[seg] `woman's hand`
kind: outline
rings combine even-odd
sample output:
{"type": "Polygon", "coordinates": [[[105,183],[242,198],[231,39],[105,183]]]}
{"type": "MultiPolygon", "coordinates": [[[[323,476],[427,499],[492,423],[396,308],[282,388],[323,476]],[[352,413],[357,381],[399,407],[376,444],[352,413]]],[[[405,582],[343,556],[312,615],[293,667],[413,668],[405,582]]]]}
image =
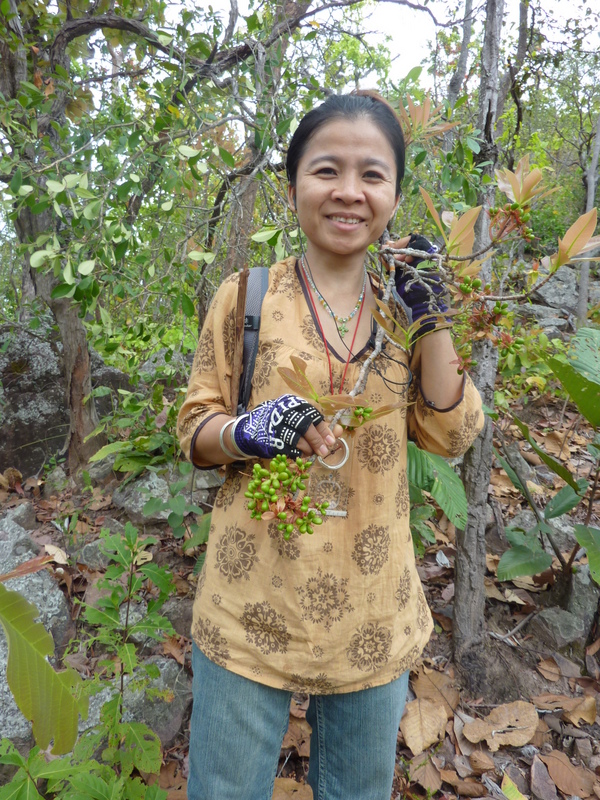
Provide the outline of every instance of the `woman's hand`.
{"type": "Polygon", "coordinates": [[[315,453],[322,456],[327,455],[336,441],[320,412],[306,400],[291,394],[287,394],[261,404],[251,411],[240,416],[233,426],[232,439],[241,453],[250,457],[271,458],[280,453],[293,458],[300,456],[309,456],[315,453]]]}
{"type": "MultiPolygon", "coordinates": [[[[414,322],[428,314],[444,314],[449,308],[444,301],[445,287],[441,277],[434,268],[420,270],[420,278],[416,278],[413,271],[396,268],[395,277],[396,291],[404,304],[412,311],[412,321],[414,322]]],[[[392,248],[410,248],[430,253],[437,253],[437,248],[427,239],[419,234],[413,234],[386,245],[392,248]]],[[[424,260],[416,257],[404,254],[398,254],[393,257],[399,262],[404,262],[415,267],[424,260]]]]}

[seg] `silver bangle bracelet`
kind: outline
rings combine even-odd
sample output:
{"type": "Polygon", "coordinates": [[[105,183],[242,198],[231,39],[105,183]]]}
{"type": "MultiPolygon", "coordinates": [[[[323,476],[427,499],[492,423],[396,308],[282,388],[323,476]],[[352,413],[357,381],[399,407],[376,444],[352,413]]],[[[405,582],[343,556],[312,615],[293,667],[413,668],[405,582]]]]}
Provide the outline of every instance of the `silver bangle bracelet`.
{"type": "MultiPolygon", "coordinates": [[[[224,441],[224,434],[228,426],[233,426],[238,422],[239,418],[233,418],[235,419],[228,420],[222,427],[219,434],[219,443],[222,450],[227,456],[235,461],[239,461],[241,459],[248,459],[252,457],[243,453],[236,448],[239,452],[235,453],[229,450],[224,441]]],[[[235,448],[235,442],[233,438],[233,430],[232,432],[231,439],[235,448]]]]}

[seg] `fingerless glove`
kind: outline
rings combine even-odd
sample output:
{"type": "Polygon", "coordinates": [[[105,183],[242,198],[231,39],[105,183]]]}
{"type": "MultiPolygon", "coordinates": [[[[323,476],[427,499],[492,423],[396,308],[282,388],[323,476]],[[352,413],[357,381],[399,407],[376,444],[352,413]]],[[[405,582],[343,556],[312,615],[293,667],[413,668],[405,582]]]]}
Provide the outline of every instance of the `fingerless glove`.
{"type": "Polygon", "coordinates": [[[303,454],[296,447],[298,441],[307,431],[311,424],[318,425],[323,419],[321,413],[312,405],[303,399],[291,394],[287,394],[275,399],[264,402],[252,410],[240,416],[233,426],[231,435],[239,451],[248,456],[262,458],[271,458],[280,453],[294,458],[303,454]]]}

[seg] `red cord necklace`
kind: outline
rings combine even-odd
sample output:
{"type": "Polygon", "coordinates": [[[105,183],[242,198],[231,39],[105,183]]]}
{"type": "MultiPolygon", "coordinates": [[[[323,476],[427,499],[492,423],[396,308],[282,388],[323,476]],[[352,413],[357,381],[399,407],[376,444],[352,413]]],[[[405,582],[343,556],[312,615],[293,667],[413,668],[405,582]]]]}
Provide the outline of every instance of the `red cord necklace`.
{"type": "MultiPolygon", "coordinates": [[[[305,269],[303,260],[301,260],[302,271],[306,280],[308,290],[308,294],[322,337],[326,353],[328,364],[330,383],[331,395],[335,394],[333,382],[333,375],[330,355],[326,337],[321,323],[316,305],[311,292],[308,276],[305,269]]],[[[346,361],[338,394],[341,395],[352,355],[364,304],[364,301],[366,292],[363,291],[363,295],[361,301],[355,329],[351,344],[346,361]]]]}

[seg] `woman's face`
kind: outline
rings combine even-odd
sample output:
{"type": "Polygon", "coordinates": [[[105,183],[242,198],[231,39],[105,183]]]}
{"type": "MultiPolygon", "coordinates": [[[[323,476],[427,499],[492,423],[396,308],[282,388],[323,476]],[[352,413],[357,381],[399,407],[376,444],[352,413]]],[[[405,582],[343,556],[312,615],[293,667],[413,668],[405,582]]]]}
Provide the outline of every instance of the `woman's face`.
{"type": "Polygon", "coordinates": [[[355,119],[337,118],[319,128],[311,138],[298,164],[296,185],[288,189],[290,204],[296,209],[300,226],[308,239],[309,249],[314,256],[351,256],[365,253],[368,246],[380,237],[393,213],[398,199],[395,194],[396,164],[392,147],[378,126],[366,116],[355,119]]]}

